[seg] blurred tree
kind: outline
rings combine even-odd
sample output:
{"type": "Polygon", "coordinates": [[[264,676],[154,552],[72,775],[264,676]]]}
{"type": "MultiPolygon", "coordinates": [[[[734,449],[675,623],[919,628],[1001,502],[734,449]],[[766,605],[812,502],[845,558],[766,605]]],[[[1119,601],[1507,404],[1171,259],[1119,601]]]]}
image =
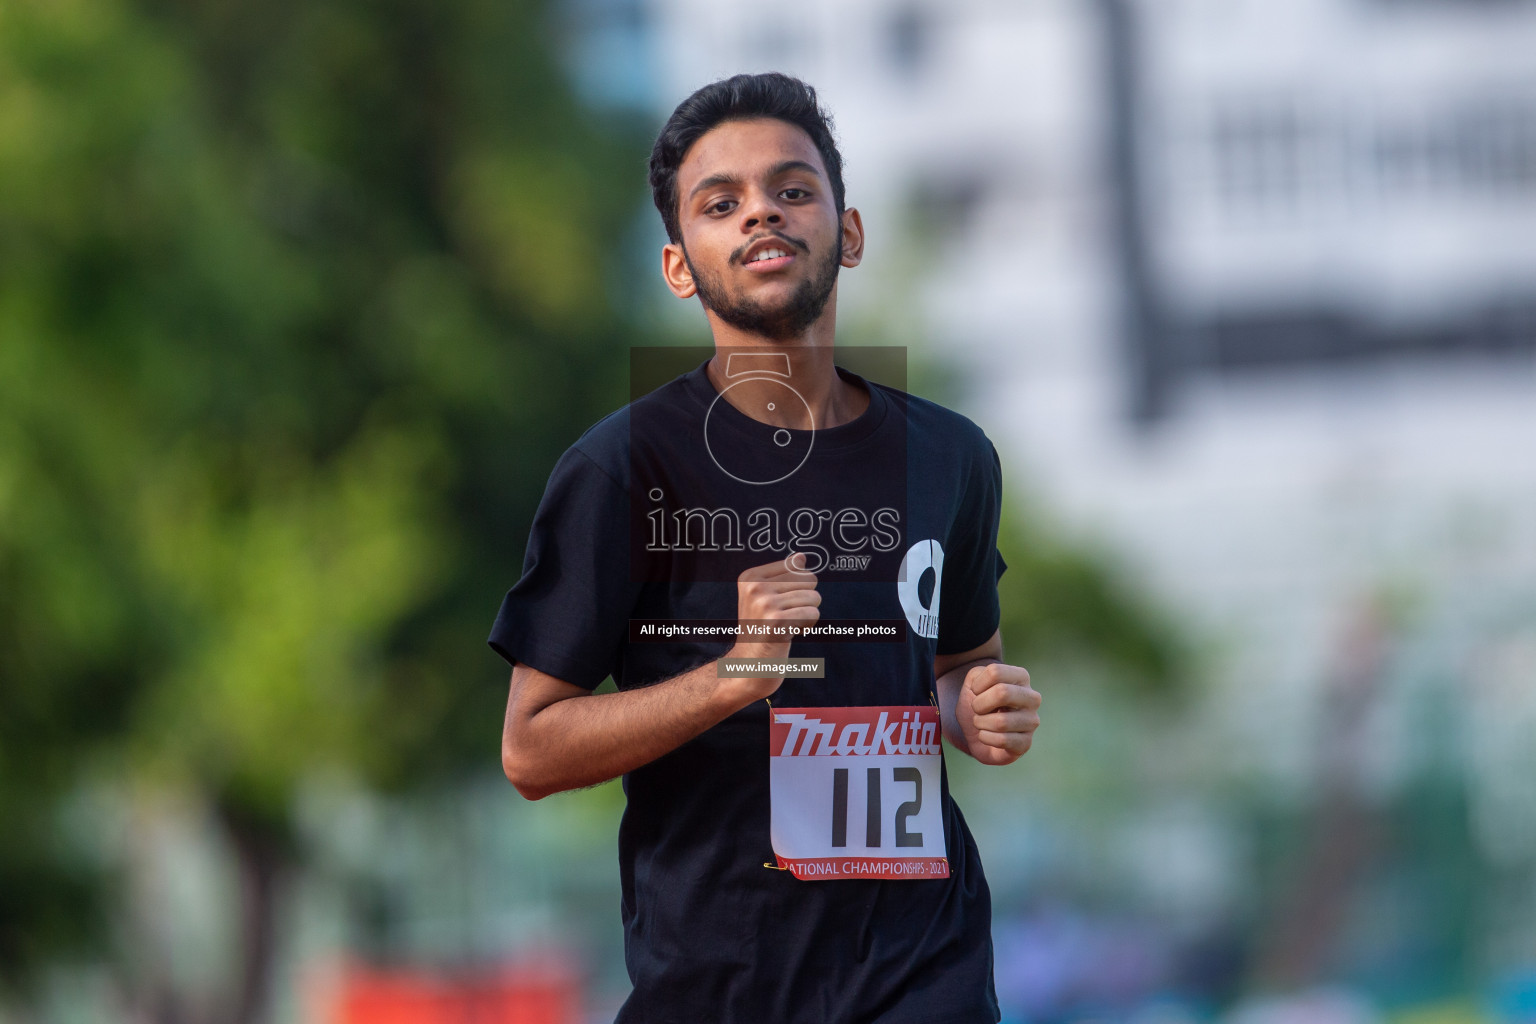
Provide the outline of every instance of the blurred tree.
{"type": "Polygon", "coordinates": [[[999,529],[999,548],[1009,568],[998,584],[1002,613],[1001,629],[1010,658],[1018,657],[1023,663],[1090,666],[1116,684],[1145,696],[1174,695],[1191,665],[1187,639],[1169,615],[1115,567],[1116,559],[1109,553],[1063,538],[1055,527],[1044,522],[1041,510],[1005,498],[1005,518],[999,529]]]}
{"type": "MultiPolygon", "coordinates": [[[[628,338],[602,287],[617,235],[641,196],[645,126],[604,122],[574,105],[549,57],[542,3],[187,0],[17,0],[0,7],[0,689],[0,807],[9,831],[0,860],[0,955],[14,979],[80,930],[88,887],[56,845],[50,803],[87,769],[202,794],[222,822],[244,879],[243,964],[216,1016],[238,1022],[259,1016],[272,965],[276,888],[293,853],[287,809],[302,778],[328,763],[383,786],[438,779],[494,759],[503,693],[482,684],[492,658],[481,644],[498,597],[518,565],[529,516],[556,453],[623,396],[628,338]]],[[[173,991],[146,978],[140,1001],[158,1019],[187,1019],[173,991]]]]}

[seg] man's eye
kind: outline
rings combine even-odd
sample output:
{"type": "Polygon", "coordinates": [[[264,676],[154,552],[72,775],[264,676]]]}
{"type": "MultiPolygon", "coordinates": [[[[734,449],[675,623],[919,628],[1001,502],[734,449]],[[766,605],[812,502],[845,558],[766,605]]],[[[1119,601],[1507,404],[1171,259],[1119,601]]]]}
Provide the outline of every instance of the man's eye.
{"type": "Polygon", "coordinates": [[[805,198],[809,196],[809,192],[807,190],[795,187],[784,189],[780,194],[783,198],[791,200],[796,200],[805,198]]]}
{"type": "Polygon", "coordinates": [[[713,213],[726,213],[732,208],[734,201],[727,199],[722,199],[711,204],[706,208],[706,212],[713,213]]]}

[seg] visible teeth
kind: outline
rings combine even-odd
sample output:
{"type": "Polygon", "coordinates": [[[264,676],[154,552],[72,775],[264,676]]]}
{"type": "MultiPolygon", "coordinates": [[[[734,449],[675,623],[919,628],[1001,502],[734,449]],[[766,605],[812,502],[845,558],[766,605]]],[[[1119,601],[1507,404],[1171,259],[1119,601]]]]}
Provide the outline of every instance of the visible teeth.
{"type": "Polygon", "coordinates": [[[780,249],[769,249],[764,250],[753,257],[749,262],[754,262],[787,256],[787,252],[780,249]]]}

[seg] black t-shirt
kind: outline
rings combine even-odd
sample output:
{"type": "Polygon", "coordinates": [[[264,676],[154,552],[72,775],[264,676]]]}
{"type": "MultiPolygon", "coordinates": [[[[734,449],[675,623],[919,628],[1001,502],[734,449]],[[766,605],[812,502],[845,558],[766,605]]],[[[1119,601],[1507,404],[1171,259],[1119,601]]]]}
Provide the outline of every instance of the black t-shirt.
{"type": "MultiPolygon", "coordinates": [[[[796,550],[809,552],[818,575],[821,620],[905,620],[900,643],[794,642],[792,657],[825,657],[825,678],[787,678],[771,701],[775,708],[921,706],[934,703],[933,657],[974,649],[994,634],[999,618],[996,583],[1005,567],[996,547],[1001,475],[997,454],[978,426],[937,404],[837,371],[870,395],[867,411],[847,424],[814,432],[775,430],[721,400],[701,365],[599,422],[564,454],[552,474],[531,531],[521,578],[505,598],[488,642],[503,657],[589,689],[611,674],[621,690],[665,680],[722,656],[729,642],[632,642],[630,620],[735,620],[737,572],[796,550]]],[[[943,780],[941,799],[950,875],[945,879],[803,881],[771,867],[768,734],[770,705],[760,700],[624,779],[627,804],[618,836],[627,967],[634,986],[619,1022],[995,1022],[989,894],[971,835],[943,780]]]]}

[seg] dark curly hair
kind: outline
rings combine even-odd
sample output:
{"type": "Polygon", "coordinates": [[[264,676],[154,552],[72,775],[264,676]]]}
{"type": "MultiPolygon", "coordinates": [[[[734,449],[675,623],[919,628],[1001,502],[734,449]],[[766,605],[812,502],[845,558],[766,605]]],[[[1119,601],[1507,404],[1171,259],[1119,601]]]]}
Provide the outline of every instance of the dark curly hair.
{"type": "Polygon", "coordinates": [[[815,89],[800,80],[779,72],[756,74],[741,74],[703,86],[679,104],[662,128],[654,144],[649,162],[649,180],[654,201],[671,242],[681,242],[677,172],[689,149],[701,136],[725,121],[763,117],[778,119],[805,130],[818,150],[830,180],[837,213],[841,216],[845,207],[841,157],[833,138],[831,117],[818,103],[815,89]]]}

